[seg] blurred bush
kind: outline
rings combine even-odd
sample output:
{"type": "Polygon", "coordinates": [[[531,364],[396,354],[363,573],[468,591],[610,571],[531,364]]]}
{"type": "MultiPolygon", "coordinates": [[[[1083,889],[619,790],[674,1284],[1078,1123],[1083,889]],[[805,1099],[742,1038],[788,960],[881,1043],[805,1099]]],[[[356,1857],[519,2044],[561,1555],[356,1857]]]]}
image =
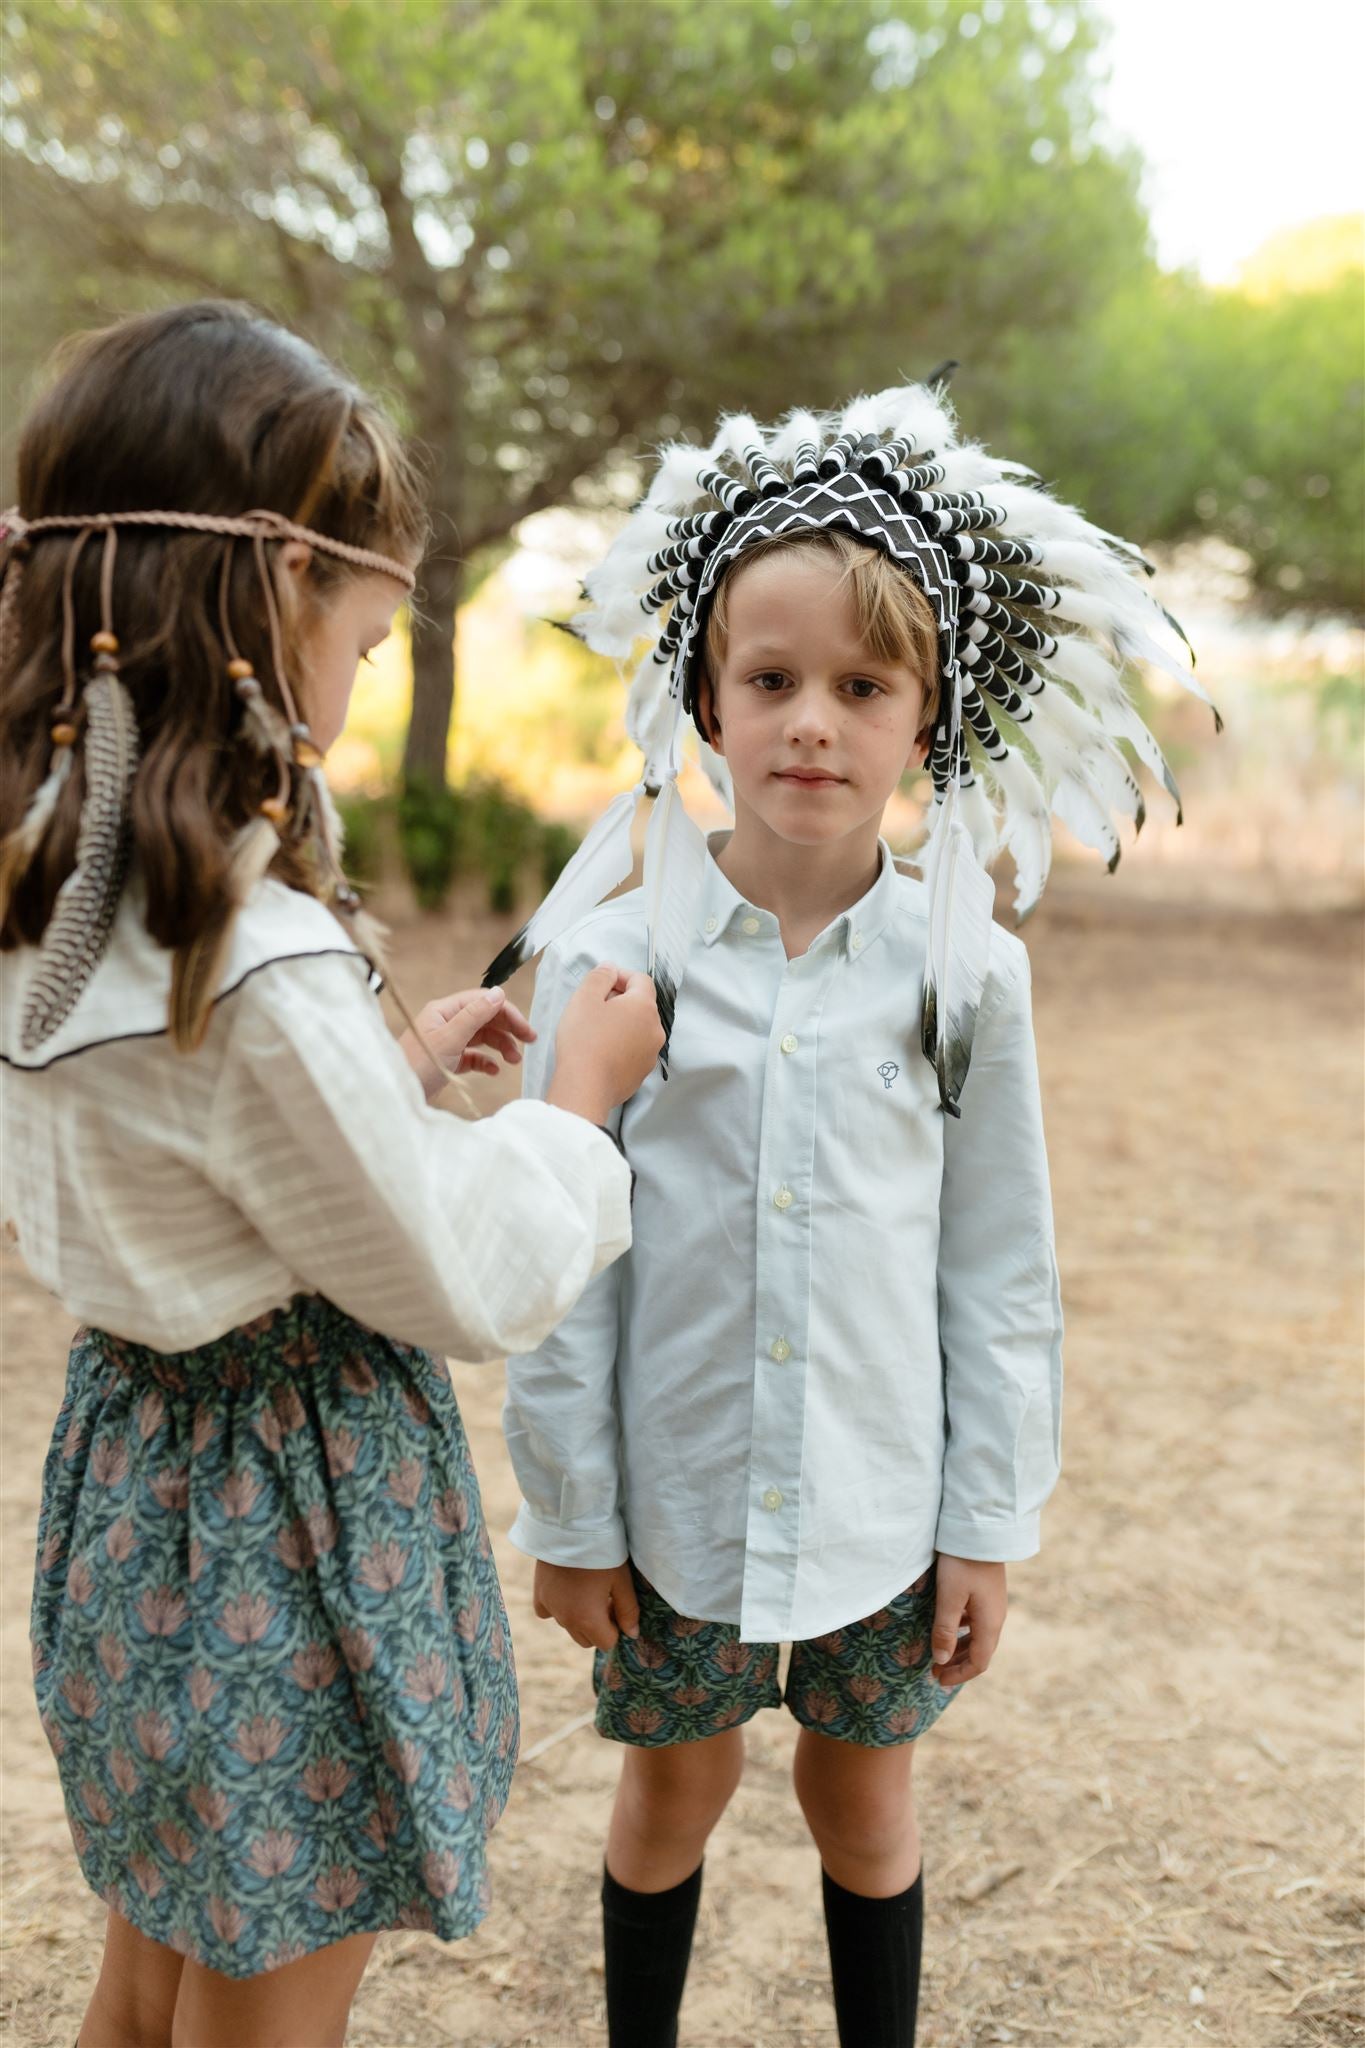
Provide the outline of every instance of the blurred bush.
{"type": "Polygon", "coordinates": [[[403,863],[418,903],[423,909],[438,910],[444,902],[460,865],[462,800],[457,792],[416,778],[405,787],[397,800],[397,814],[399,845],[403,863]]]}
{"type": "Polygon", "coordinates": [[[567,825],[557,822],[549,822],[541,828],[541,884],[546,893],[553,887],[580,844],[580,835],[567,825]]]}
{"type": "Polygon", "coordinates": [[[372,886],[382,878],[386,841],[391,819],[392,803],[388,800],[345,795],[334,798],[344,830],[344,864],[348,877],[358,884],[372,886]]]}
{"type": "Polygon", "coordinates": [[[418,904],[425,910],[441,909],[457,876],[479,876],[486,882],[488,909],[506,915],[518,908],[529,872],[542,893],[548,892],[579,845],[579,835],[564,823],[541,820],[506,784],[493,777],[474,777],[454,789],[416,782],[397,797],[352,797],[340,805],[347,831],[347,869],[358,882],[379,880],[392,826],[396,818],[398,851],[418,904]]]}

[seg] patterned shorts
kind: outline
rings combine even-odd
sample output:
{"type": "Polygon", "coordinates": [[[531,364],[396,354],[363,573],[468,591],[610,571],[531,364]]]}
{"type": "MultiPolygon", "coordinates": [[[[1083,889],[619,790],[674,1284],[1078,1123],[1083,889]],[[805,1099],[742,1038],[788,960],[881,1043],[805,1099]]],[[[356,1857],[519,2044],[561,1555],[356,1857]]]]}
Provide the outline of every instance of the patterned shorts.
{"type": "Polygon", "coordinates": [[[636,1570],[634,1577],[640,1600],[640,1634],[634,1641],[622,1635],[610,1653],[595,1653],[596,1727],[603,1736],[639,1747],[655,1748],[702,1739],[746,1722],[761,1709],[785,1704],[800,1724],[832,1737],[866,1747],[890,1747],[914,1740],[936,1720],[955,1696],[932,1676],[931,1639],[937,1574],[932,1567],[920,1591],[906,1590],[873,1615],[815,1639],[793,1643],[784,1694],[777,1681],[778,1644],[741,1642],[737,1626],[682,1617],[636,1570]]]}

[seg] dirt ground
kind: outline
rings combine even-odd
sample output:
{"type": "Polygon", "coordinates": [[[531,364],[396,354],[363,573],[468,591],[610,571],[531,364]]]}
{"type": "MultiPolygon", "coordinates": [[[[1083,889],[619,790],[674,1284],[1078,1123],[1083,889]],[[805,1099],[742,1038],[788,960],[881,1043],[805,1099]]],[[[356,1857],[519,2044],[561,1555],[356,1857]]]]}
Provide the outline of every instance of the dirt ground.
{"type": "MultiPolygon", "coordinates": [[[[1365,2041],[1360,1974],[1361,933],[1357,917],[1179,902],[1177,882],[1144,896],[1131,874],[1106,886],[1059,878],[1029,931],[1068,1323],[1065,1476],[1045,1520],[1043,1555],[1012,1574],[1012,1614],[996,1664],[925,1741],[917,1766],[926,1857],[927,1933],[922,2048],[1058,2043],[1070,2048],[1280,2048],[1365,2041]]],[[[530,1613],[528,1563],[499,1541],[523,1685],[526,1758],[493,1851],[495,1910],[475,1938],[448,1950],[422,1935],[384,1936],[358,1998],[350,2040],[362,2048],[593,2048],[604,2041],[595,1895],[615,1754],[581,1723],[591,1698],[585,1657],[530,1613]]],[[[60,1392],[69,1321],[11,1262],[3,1270],[3,1624],[3,2034],[24,2048],[71,2043],[96,1965],[103,1909],[80,1885],[29,1686],[26,1615],[40,1465],[60,1392]]],[[[789,1788],[793,1725],[774,1713],[751,1729],[746,1781],[713,1842],[682,2036],[687,2048],[833,2048],[816,1862],[789,1788]]],[[[503,932],[469,917],[407,923],[396,960],[417,1000],[471,980],[503,932]]],[[[511,1520],[514,1490],[498,1432],[500,1372],[459,1367],[456,1376],[495,1531],[511,1520]]]]}

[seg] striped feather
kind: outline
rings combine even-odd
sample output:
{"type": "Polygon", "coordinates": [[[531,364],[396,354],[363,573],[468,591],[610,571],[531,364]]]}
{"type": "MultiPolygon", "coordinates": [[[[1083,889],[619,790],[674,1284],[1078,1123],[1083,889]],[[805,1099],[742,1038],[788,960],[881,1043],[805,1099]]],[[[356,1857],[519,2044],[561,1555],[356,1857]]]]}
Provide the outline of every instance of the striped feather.
{"type": "Polygon", "coordinates": [[[36,1051],[72,1011],[98,965],[108,939],[128,863],[127,803],[138,760],[138,730],[132,703],[117,673],[99,673],[85,688],[86,729],[84,743],[85,792],[79,822],[75,867],[61,887],[43,937],[21,1020],[21,1042],[24,1052],[36,1051]]]}

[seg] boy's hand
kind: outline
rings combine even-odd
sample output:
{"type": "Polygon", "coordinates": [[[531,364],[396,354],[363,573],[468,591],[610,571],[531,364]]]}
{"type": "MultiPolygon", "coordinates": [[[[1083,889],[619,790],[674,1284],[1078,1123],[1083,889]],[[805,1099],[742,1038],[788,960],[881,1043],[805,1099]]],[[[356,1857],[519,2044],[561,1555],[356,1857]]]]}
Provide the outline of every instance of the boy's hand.
{"type": "MultiPolygon", "coordinates": [[[[500,1070],[495,1053],[508,1064],[521,1063],[521,1045],[535,1040],[536,1031],[499,988],[464,990],[428,1003],[418,1014],[416,1021],[433,1050],[456,1073],[478,1072],[495,1076],[500,1070]]],[[[411,1029],[399,1039],[400,1048],[418,1076],[429,1101],[436,1099],[446,1082],[411,1029]]]]}
{"type": "Polygon", "coordinates": [[[982,1674],[987,1669],[999,1640],[1007,1612],[1006,1566],[1002,1563],[969,1560],[938,1553],[936,1603],[932,1637],[933,1675],[940,1686],[950,1690],[982,1674]],[[959,1639],[959,1629],[965,1624],[971,1633],[959,1639]]]}
{"type": "Polygon", "coordinates": [[[574,1568],[537,1561],[534,1580],[533,1610],[539,1619],[553,1618],[580,1646],[609,1651],[622,1633],[631,1638],[638,1637],[639,1609],[629,1561],[610,1569],[574,1568]]]}

